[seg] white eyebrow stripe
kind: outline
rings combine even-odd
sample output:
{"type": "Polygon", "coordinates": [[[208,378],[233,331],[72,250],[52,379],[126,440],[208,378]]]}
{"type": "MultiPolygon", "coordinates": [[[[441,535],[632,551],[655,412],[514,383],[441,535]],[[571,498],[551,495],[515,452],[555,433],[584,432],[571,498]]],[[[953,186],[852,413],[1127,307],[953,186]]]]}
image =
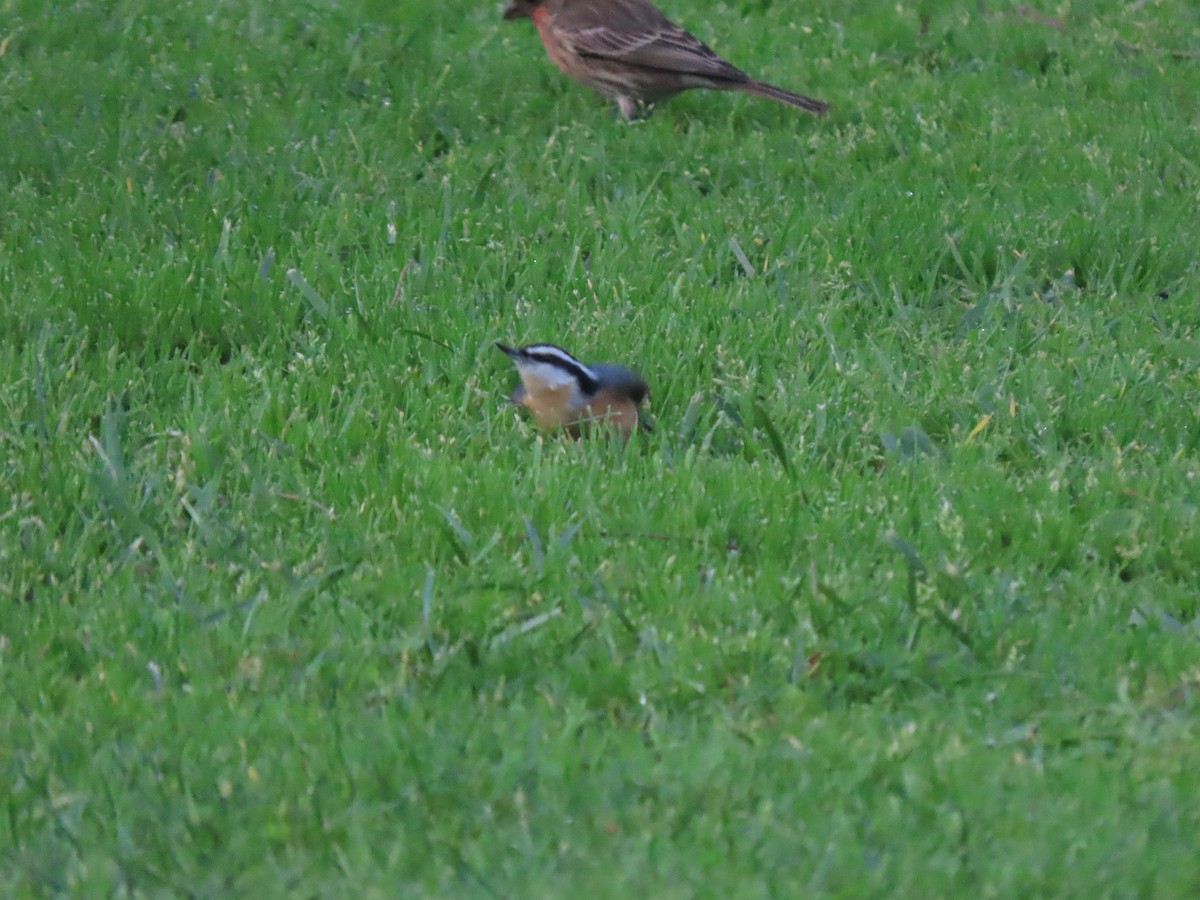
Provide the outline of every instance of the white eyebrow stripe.
{"type": "Polygon", "coordinates": [[[518,369],[523,381],[531,380],[535,389],[539,387],[548,387],[553,388],[570,386],[574,388],[578,387],[578,380],[572,372],[554,364],[537,360],[528,359],[521,362],[518,369]]]}
{"type": "Polygon", "coordinates": [[[585,375],[587,380],[593,382],[597,381],[595,373],[587,366],[561,348],[554,345],[545,344],[543,345],[534,345],[523,348],[523,352],[531,362],[540,362],[547,365],[554,365],[547,360],[553,359],[562,363],[568,370],[577,369],[585,375]]]}

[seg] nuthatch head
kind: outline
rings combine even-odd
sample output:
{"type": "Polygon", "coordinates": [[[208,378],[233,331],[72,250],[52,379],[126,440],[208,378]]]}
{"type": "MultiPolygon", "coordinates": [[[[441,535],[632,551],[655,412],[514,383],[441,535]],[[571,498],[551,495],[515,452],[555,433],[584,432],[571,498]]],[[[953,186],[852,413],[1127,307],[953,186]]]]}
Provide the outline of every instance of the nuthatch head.
{"type": "Polygon", "coordinates": [[[625,440],[637,426],[650,431],[649,423],[641,417],[640,405],[649,393],[648,385],[637,373],[618,365],[603,363],[586,365],[558,346],[547,344],[537,344],[515,348],[496,341],[496,346],[511,358],[522,381],[512,392],[511,401],[528,409],[539,427],[550,429],[564,429],[574,437],[579,437],[589,424],[614,430],[625,440]]]}

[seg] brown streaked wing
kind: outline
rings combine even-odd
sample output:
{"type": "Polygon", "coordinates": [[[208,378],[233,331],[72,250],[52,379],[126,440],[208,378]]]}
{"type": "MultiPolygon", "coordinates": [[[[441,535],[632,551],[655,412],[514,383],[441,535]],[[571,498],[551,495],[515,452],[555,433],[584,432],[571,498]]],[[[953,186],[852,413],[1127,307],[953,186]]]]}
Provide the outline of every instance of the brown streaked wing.
{"type": "Polygon", "coordinates": [[[745,80],[745,74],[724,60],[703,43],[688,33],[678,29],[635,33],[615,31],[610,28],[598,27],[573,33],[570,38],[575,51],[581,55],[613,60],[629,65],[659,71],[737,81],[745,80]]]}
{"type": "Polygon", "coordinates": [[[554,28],[580,54],[655,70],[735,81],[746,80],[745,74],[722,59],[704,43],[666,18],[660,10],[644,0],[607,0],[603,2],[588,0],[564,0],[554,15],[554,28]]]}

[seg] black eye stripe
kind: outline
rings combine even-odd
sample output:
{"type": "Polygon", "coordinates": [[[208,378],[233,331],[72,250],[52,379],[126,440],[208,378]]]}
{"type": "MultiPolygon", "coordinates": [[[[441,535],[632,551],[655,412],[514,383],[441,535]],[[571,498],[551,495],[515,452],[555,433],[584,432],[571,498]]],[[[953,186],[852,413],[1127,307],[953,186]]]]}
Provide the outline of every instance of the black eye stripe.
{"type": "Polygon", "coordinates": [[[584,366],[564,351],[555,352],[532,349],[526,349],[523,354],[528,360],[553,366],[569,373],[578,381],[582,390],[586,393],[594,393],[599,387],[597,380],[584,366]]]}

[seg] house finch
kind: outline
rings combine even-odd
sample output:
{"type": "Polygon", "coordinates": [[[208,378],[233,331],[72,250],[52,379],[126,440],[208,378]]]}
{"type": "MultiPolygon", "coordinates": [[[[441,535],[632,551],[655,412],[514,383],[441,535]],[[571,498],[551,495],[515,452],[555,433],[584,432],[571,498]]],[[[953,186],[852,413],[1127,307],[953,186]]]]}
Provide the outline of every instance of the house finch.
{"type": "Polygon", "coordinates": [[[616,102],[625,119],[633,118],[640,102],[654,102],[694,88],[744,92],[776,100],[819,114],[828,111],[829,104],[754,79],[721,58],[704,43],[672,23],[647,0],[511,0],[504,12],[504,19],[532,18],[551,60],[567,75],[616,102]]]}

